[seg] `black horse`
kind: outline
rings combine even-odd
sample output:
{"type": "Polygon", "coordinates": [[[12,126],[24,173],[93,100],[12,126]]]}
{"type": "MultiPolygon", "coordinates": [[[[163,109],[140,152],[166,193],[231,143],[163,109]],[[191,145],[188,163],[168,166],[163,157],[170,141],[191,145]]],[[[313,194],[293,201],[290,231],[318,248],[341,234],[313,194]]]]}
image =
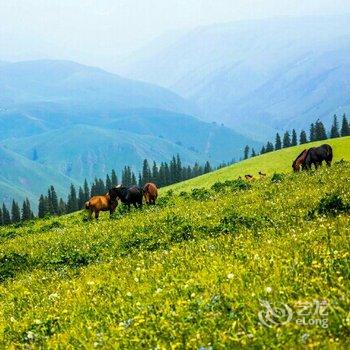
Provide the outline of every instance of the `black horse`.
{"type": "Polygon", "coordinates": [[[325,161],[327,165],[327,166],[331,166],[331,164],[333,157],[333,151],[331,146],[327,144],[324,144],[318,147],[314,147],[309,149],[304,163],[304,167],[306,170],[311,169],[312,163],[315,167],[315,169],[322,165],[322,162],[325,161]]]}
{"type": "Polygon", "coordinates": [[[143,190],[143,189],[135,185],[133,186],[127,187],[120,185],[116,187],[109,190],[109,195],[112,201],[117,201],[119,198],[123,204],[127,205],[129,210],[131,205],[134,205],[135,208],[142,208],[143,190]]]}

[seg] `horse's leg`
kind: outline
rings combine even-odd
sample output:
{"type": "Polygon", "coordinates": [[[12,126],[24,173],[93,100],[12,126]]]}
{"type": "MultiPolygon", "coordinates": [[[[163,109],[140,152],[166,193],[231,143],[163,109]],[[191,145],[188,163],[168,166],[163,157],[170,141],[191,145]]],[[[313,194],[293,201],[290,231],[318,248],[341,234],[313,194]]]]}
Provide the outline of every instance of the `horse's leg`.
{"type": "Polygon", "coordinates": [[[90,209],[88,211],[88,220],[91,220],[92,218],[93,211],[90,209]]]}
{"type": "Polygon", "coordinates": [[[95,219],[98,220],[99,218],[99,212],[97,209],[95,212],[95,219]]]}

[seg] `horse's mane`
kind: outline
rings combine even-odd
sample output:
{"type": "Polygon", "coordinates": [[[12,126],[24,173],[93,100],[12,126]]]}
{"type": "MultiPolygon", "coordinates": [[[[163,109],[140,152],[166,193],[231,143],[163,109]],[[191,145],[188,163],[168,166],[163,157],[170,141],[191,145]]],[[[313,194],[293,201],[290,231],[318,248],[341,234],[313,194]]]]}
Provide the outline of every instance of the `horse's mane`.
{"type": "Polygon", "coordinates": [[[296,158],[293,163],[293,166],[299,158],[306,152],[309,150],[305,149],[296,157],[296,158]]]}

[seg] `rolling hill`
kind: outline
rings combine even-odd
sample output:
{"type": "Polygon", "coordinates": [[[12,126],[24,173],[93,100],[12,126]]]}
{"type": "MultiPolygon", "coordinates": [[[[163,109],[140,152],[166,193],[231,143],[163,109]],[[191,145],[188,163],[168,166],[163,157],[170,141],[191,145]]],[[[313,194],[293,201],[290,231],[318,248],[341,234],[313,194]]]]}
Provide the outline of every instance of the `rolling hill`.
{"type": "MultiPolygon", "coordinates": [[[[2,87],[0,94],[0,145],[18,155],[20,160],[26,157],[28,162],[33,161],[33,173],[30,166],[20,169],[32,182],[28,189],[20,187],[15,174],[24,163],[20,161],[15,167],[6,169],[6,181],[0,184],[0,201],[7,201],[13,192],[16,199],[23,199],[27,194],[31,199],[36,198],[46,190],[46,184],[57,182],[61,189],[67,189],[71,182],[82,182],[86,177],[90,182],[96,177],[103,177],[114,168],[120,172],[125,165],[130,165],[135,171],[139,170],[143,159],[147,158],[151,161],[169,161],[174,154],[180,154],[184,164],[203,163],[208,160],[214,165],[240,157],[245,144],[258,145],[251,140],[230,129],[211,123],[204,122],[192,116],[195,110],[192,104],[169,90],[156,86],[123,78],[97,68],[84,66],[73,62],[46,60],[10,63],[0,66],[0,83],[2,87]],[[45,182],[40,176],[35,175],[36,164],[47,169],[45,182]],[[62,179],[50,178],[53,173],[62,179]],[[8,192],[8,185],[15,190],[8,192]],[[10,175],[11,168],[14,174],[10,175]]],[[[5,169],[0,169],[1,178],[5,169]]]]}
{"type": "Polygon", "coordinates": [[[308,148],[326,143],[332,146],[334,154],[333,162],[343,160],[350,161],[350,137],[341,137],[343,138],[331,139],[305,144],[276,151],[245,160],[227,167],[218,170],[214,172],[163,188],[162,191],[166,191],[170,189],[176,191],[190,190],[197,187],[209,187],[217,181],[230,180],[237,179],[239,176],[244,177],[245,174],[251,174],[258,178],[259,178],[258,173],[260,171],[270,176],[276,172],[279,173],[287,173],[292,171],[291,165],[294,160],[300,153],[303,149],[308,148]]]}
{"type": "Polygon", "coordinates": [[[161,37],[120,63],[116,70],[126,76],[158,84],[168,88],[191,100],[200,108],[204,120],[222,122],[240,132],[255,138],[265,140],[267,135],[272,135],[278,130],[307,127],[310,123],[318,118],[327,122],[334,113],[350,112],[350,101],[346,93],[348,89],[350,59],[350,42],[349,15],[335,16],[269,19],[265,20],[243,21],[200,27],[183,34],[161,37]]]}
{"type": "MultiPolygon", "coordinates": [[[[82,212],[0,228],[0,287],[1,303],[0,324],[0,347],[5,348],[134,348],[215,349],[348,348],[349,274],[350,196],[349,188],[350,172],[349,161],[335,164],[330,168],[323,167],[317,171],[292,174],[287,164],[300,148],[292,148],[261,156],[197,179],[196,186],[207,189],[192,190],[188,183],[179,184],[180,195],[162,192],[157,205],[127,212],[120,207],[111,220],[105,212],[99,222],[83,220],[86,214],[82,212]],[[254,172],[267,162],[271,168],[266,179],[247,184],[244,180],[223,185],[224,181],[240,174],[239,165],[254,172]],[[271,173],[284,170],[288,172],[277,182],[272,182],[271,173]],[[208,188],[218,181],[222,182],[220,187],[208,188]],[[300,309],[308,313],[300,318],[300,309]],[[268,313],[271,308],[277,312],[268,313]]],[[[343,157],[349,160],[350,138],[331,141],[335,150],[335,161],[343,157]]]]}
{"type": "Polygon", "coordinates": [[[9,205],[13,198],[18,201],[22,201],[27,196],[33,204],[37,205],[38,196],[46,191],[50,184],[54,184],[59,195],[66,196],[70,183],[76,183],[73,179],[65,176],[49,167],[44,166],[35,162],[8,149],[0,146],[0,203],[4,202],[9,205]]]}

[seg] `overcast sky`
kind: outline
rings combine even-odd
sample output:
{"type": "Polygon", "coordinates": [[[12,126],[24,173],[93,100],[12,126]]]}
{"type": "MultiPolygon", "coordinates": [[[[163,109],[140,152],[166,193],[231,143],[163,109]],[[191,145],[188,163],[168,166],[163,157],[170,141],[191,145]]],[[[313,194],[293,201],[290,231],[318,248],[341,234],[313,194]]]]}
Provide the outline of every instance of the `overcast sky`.
{"type": "Polygon", "coordinates": [[[21,60],[47,58],[60,59],[68,59],[84,63],[108,68],[119,55],[124,55],[138,48],[153,38],[158,36],[167,31],[187,29],[201,25],[239,20],[288,16],[321,15],[350,13],[350,0],[187,0],[52,0],[0,0],[0,60],[21,60]]]}

